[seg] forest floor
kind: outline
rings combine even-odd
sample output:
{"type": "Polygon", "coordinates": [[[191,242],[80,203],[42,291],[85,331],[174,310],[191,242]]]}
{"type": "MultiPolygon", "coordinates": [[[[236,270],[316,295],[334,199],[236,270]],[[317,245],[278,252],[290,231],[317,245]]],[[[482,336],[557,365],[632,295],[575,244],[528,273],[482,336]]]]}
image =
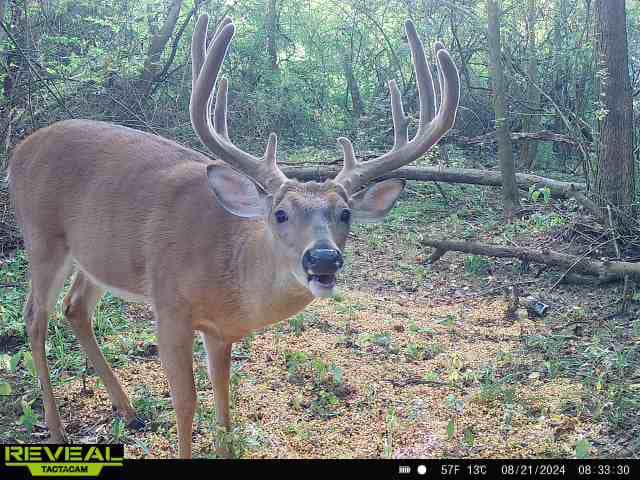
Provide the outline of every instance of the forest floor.
{"type": "MultiPolygon", "coordinates": [[[[236,456],[245,458],[418,457],[637,457],[640,453],[640,327],[636,297],[627,316],[614,315],[623,290],[619,283],[606,286],[555,284],[563,271],[527,267],[517,260],[494,259],[450,253],[431,266],[424,263],[430,252],[419,244],[422,238],[472,239],[495,244],[547,247],[560,251],[581,252],[581,236],[574,227],[582,221],[576,202],[525,198],[523,219],[509,226],[502,221],[498,190],[467,186],[443,186],[446,198],[431,184],[412,184],[384,224],[355,227],[350,239],[346,269],[340,277],[340,293],[335,299],[317,301],[293,318],[257,332],[234,346],[232,374],[232,413],[234,429],[226,438],[236,456]],[[545,318],[509,317],[503,290],[514,285],[550,306],[545,318]]],[[[129,457],[168,457],[177,455],[175,420],[167,383],[158,359],[151,312],[147,306],[125,303],[107,294],[96,311],[97,339],[147,426],[142,432],[127,431],[122,420],[114,417],[105,390],[86,361],[58,308],[49,328],[48,353],[57,396],[69,437],[75,442],[124,442],[129,457]]],[[[0,284],[18,285],[0,289],[0,380],[5,381],[0,401],[0,443],[42,441],[47,437],[41,402],[21,318],[27,267],[22,250],[0,260],[0,284]]],[[[196,342],[195,369],[199,403],[195,419],[194,456],[214,457],[215,411],[200,338],[196,342]]]]}

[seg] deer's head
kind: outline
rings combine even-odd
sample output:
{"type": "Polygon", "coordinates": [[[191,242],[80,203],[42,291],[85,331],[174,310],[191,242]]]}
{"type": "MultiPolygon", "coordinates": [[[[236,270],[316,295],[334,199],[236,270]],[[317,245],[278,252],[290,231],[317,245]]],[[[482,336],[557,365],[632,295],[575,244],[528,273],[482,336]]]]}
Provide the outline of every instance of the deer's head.
{"type": "Polygon", "coordinates": [[[349,230],[354,222],[379,222],[391,209],[404,188],[405,180],[395,179],[375,182],[381,175],[411,162],[427,152],[453,125],[459,100],[459,79],[457,70],[449,54],[439,42],[435,46],[442,100],[437,112],[432,76],[427,64],[422,44],[412,23],[408,20],[405,25],[416,73],[420,103],[420,122],[414,139],[408,140],[408,119],[403,110],[400,92],[394,81],[389,82],[394,130],[394,146],[390,151],[375,159],[365,162],[357,161],[350,140],[338,138],[344,157],[344,166],[336,177],[322,183],[302,182],[287,178],[276,163],[277,137],[271,133],[263,158],[258,158],[240,149],[230,141],[227,126],[227,79],[217,77],[235,30],[230,18],[225,18],[218,28],[208,49],[206,45],[208,17],[203,15],[198,19],[192,42],[193,80],[190,108],[192,124],[201,141],[225,164],[210,164],[207,169],[209,185],[219,204],[232,215],[244,218],[262,218],[273,237],[278,259],[291,274],[316,297],[332,296],[336,282],[336,275],[343,266],[343,251],[349,230]],[[213,118],[210,113],[214,97],[213,118]]]}

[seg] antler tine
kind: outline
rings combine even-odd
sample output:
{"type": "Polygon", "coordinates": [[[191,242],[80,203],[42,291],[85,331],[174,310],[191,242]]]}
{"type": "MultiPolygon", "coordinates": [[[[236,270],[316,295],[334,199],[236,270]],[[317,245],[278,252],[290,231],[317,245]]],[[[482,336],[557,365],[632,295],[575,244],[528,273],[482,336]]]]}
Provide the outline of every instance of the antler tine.
{"type": "Polygon", "coordinates": [[[396,150],[404,146],[408,141],[408,118],[404,112],[401,94],[395,80],[391,80],[389,83],[389,87],[391,99],[393,125],[394,127],[394,144],[393,149],[396,150]]]}
{"type": "MultiPolygon", "coordinates": [[[[195,84],[202,67],[206,55],[208,30],[208,14],[202,14],[199,17],[194,28],[191,47],[192,59],[192,89],[195,88],[195,84]]],[[[233,22],[229,16],[225,16],[218,26],[213,36],[213,40],[218,36],[223,27],[233,22]]]]}
{"type": "Polygon", "coordinates": [[[416,75],[420,108],[420,117],[418,130],[415,136],[419,136],[424,130],[430,121],[434,118],[436,113],[435,94],[431,72],[428,66],[422,42],[418,36],[413,22],[408,19],[405,23],[405,28],[409,42],[414,67],[416,75]]]}
{"type": "Polygon", "coordinates": [[[223,77],[219,80],[214,104],[213,123],[210,114],[214,91],[220,70],[236,28],[230,18],[226,16],[218,27],[209,48],[206,48],[207,25],[208,17],[203,14],[197,21],[192,40],[192,69],[194,76],[190,101],[190,113],[192,126],[203,144],[222,160],[234,168],[246,174],[270,192],[275,191],[287,178],[278,167],[276,161],[277,138],[274,133],[270,135],[264,158],[260,159],[240,149],[230,141],[227,124],[227,106],[228,80],[223,77]]]}
{"type": "MultiPolygon", "coordinates": [[[[217,90],[214,111],[214,121],[213,125],[216,133],[222,136],[224,139],[229,140],[227,122],[227,104],[228,82],[226,78],[222,77],[219,82],[219,85],[217,90]]],[[[209,102],[210,102],[213,97],[209,97],[209,102]]],[[[210,107],[208,107],[207,112],[210,112],[210,107]]]]}
{"type": "Polygon", "coordinates": [[[192,91],[195,90],[196,82],[200,73],[204,60],[206,52],[206,42],[208,27],[208,14],[202,14],[197,20],[193,33],[191,46],[192,66],[192,91]]]}
{"type": "Polygon", "coordinates": [[[416,135],[408,142],[407,128],[408,120],[403,111],[401,95],[395,81],[389,81],[394,132],[394,146],[390,151],[368,162],[356,162],[350,142],[345,139],[339,139],[345,153],[345,160],[343,168],[333,181],[342,184],[349,192],[355,192],[371,180],[407,164],[418,158],[429,150],[453,126],[459,101],[460,92],[458,72],[448,52],[439,41],[435,46],[442,100],[437,115],[433,79],[426,60],[423,47],[412,22],[407,20],[405,27],[411,50],[418,87],[420,110],[420,121],[416,135]]]}
{"type": "MultiPolygon", "coordinates": [[[[442,71],[439,67],[438,70],[438,81],[441,99],[444,93],[443,90],[445,88],[444,85],[444,80],[443,76],[442,71]]],[[[436,57],[436,62],[437,60],[437,56],[439,51],[445,49],[445,47],[443,43],[439,41],[437,41],[434,45],[434,53],[436,57]]]]}

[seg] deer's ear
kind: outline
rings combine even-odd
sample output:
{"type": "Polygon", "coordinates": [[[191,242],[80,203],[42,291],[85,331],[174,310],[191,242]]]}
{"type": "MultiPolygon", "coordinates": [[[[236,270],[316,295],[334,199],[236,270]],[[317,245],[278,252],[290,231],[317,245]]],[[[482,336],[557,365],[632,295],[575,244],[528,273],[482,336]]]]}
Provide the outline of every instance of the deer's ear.
{"type": "Polygon", "coordinates": [[[406,182],[400,179],[391,179],[376,183],[354,194],[352,198],[352,208],[354,221],[362,223],[373,223],[381,221],[391,209],[402,192],[406,182]]]}
{"type": "Polygon", "coordinates": [[[228,212],[234,215],[244,218],[254,218],[266,215],[270,209],[272,196],[267,193],[261,186],[245,175],[224,164],[211,164],[207,166],[207,173],[209,186],[220,205],[228,212]]]}

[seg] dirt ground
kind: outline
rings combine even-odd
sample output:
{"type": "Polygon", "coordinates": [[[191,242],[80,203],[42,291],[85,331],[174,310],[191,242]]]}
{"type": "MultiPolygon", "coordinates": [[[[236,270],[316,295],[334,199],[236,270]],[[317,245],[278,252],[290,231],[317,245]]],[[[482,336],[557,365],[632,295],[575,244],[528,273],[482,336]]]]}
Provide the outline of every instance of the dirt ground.
{"type": "MultiPolygon", "coordinates": [[[[298,316],[255,333],[233,348],[232,411],[234,430],[225,437],[235,455],[244,458],[419,458],[440,457],[525,458],[592,456],[638,456],[638,407],[640,339],[635,302],[630,315],[620,318],[613,316],[622,286],[554,285],[562,272],[522,265],[519,261],[485,259],[450,253],[432,266],[425,263],[430,252],[419,245],[423,236],[477,239],[497,243],[553,247],[562,251],[580,247],[568,234],[578,214],[569,202],[546,205],[531,203],[521,226],[507,226],[500,220],[497,195],[452,186],[446,200],[429,188],[414,187],[385,225],[357,228],[350,239],[347,268],[340,280],[340,296],[315,302],[298,316]],[[545,318],[531,317],[522,309],[509,316],[504,290],[519,285],[522,297],[534,296],[550,306],[545,318]]],[[[114,416],[106,392],[83,359],[65,368],[51,346],[61,413],[73,442],[124,442],[128,457],[173,457],[177,452],[175,422],[167,384],[153,342],[152,314],[146,306],[123,304],[110,321],[126,324],[101,333],[101,342],[113,355],[116,372],[147,425],[143,432],[128,431],[114,416]]],[[[3,371],[12,387],[11,406],[5,404],[0,441],[47,440],[38,393],[25,366],[3,371]],[[24,425],[18,399],[34,399],[35,420],[31,428],[24,425]]],[[[199,405],[195,420],[194,456],[214,457],[215,419],[214,394],[207,379],[204,354],[198,342],[195,358],[199,405]]],[[[26,349],[24,336],[4,334],[0,350],[8,359],[26,349]]],[[[81,355],[62,331],[62,345],[71,345],[63,356],[81,355]]],[[[18,317],[5,292],[5,319],[18,317]]]]}

